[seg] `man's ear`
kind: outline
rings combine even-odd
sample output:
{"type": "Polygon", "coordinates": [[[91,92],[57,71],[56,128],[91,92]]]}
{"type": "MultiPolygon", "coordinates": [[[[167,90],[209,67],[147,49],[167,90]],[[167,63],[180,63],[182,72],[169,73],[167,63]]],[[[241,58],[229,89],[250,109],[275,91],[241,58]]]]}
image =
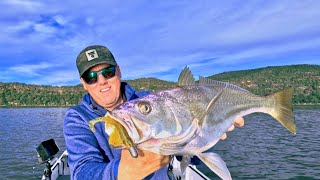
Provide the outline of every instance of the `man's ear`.
{"type": "Polygon", "coordinates": [[[86,84],[81,76],[80,81],[84,89],[87,91],[86,84]]]}
{"type": "Polygon", "coordinates": [[[121,66],[117,66],[117,74],[119,77],[120,80],[122,76],[121,72],[120,67],[121,66]]]}

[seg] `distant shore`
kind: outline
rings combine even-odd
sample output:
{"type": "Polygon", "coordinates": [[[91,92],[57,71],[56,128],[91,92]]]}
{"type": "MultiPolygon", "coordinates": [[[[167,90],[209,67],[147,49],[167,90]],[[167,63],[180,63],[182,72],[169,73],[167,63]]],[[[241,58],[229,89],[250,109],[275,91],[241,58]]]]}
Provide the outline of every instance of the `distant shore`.
{"type": "Polygon", "coordinates": [[[309,109],[318,108],[316,109],[320,108],[320,104],[295,104],[294,103],[293,108],[311,108],[309,109]]]}

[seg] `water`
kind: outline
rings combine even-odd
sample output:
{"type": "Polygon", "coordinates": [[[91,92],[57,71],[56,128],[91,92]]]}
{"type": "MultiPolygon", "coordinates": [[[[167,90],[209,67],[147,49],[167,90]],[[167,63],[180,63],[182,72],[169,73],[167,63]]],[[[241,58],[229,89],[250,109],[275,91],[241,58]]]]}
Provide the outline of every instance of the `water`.
{"type": "MultiPolygon", "coordinates": [[[[249,115],[245,117],[245,126],[241,128],[237,128],[232,132],[228,134],[227,140],[218,142],[212,149],[216,154],[217,152],[226,163],[234,179],[320,179],[320,132],[318,127],[320,123],[320,107],[312,109],[294,109],[298,132],[294,136],[271,117],[260,113],[249,115]]],[[[52,138],[55,140],[61,151],[65,149],[62,128],[63,119],[66,108],[0,108],[0,155],[0,179],[36,179],[36,175],[40,177],[45,165],[37,165],[36,148],[42,141],[52,138]]],[[[204,165],[200,165],[199,168],[213,179],[219,179],[204,165]]]]}
{"type": "Polygon", "coordinates": [[[3,108],[5,109],[0,108],[0,179],[37,179],[36,175],[40,177],[45,167],[46,166],[37,164],[36,147],[43,141],[53,138],[56,142],[60,149],[65,150],[65,145],[62,130],[62,124],[66,108],[3,108]],[[34,169],[35,174],[32,173],[34,169]]]}
{"type": "MultiPolygon", "coordinates": [[[[245,126],[241,128],[236,128],[233,132],[228,134],[227,140],[219,142],[210,150],[220,155],[222,159],[226,162],[228,168],[231,174],[234,179],[320,179],[320,133],[319,129],[320,117],[320,108],[316,109],[298,109],[294,110],[295,117],[297,128],[297,135],[292,134],[283,127],[274,119],[268,115],[260,113],[252,114],[245,117],[245,126]]],[[[204,165],[200,165],[202,170],[213,179],[217,179],[215,175],[204,165]]]]}

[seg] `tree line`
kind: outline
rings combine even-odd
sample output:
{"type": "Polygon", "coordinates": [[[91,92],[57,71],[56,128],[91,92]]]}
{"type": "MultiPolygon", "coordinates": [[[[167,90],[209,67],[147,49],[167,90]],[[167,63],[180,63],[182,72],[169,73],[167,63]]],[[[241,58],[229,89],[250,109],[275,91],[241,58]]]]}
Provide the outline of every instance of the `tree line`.
{"type": "MultiPolygon", "coordinates": [[[[320,65],[291,65],[289,66],[278,66],[261,68],[249,70],[226,72],[207,77],[213,79],[231,83],[246,89],[255,94],[260,95],[267,95],[283,89],[292,87],[294,90],[293,104],[320,104],[320,65]]],[[[83,85],[69,86],[53,86],[33,85],[21,83],[0,83],[0,106],[71,106],[80,103],[82,96],[86,93],[82,86],[83,85]]],[[[126,80],[135,90],[148,90],[154,92],[154,91],[167,89],[175,87],[176,83],[157,79],[155,78],[141,78],[133,80],[126,80]]]]}
{"type": "Polygon", "coordinates": [[[238,71],[223,73],[211,76],[209,78],[232,83],[244,88],[255,94],[260,95],[267,95],[278,91],[284,89],[289,88],[293,88],[294,92],[293,97],[293,104],[320,104],[320,65],[291,65],[289,66],[277,66],[261,68],[249,70],[238,71]]]}

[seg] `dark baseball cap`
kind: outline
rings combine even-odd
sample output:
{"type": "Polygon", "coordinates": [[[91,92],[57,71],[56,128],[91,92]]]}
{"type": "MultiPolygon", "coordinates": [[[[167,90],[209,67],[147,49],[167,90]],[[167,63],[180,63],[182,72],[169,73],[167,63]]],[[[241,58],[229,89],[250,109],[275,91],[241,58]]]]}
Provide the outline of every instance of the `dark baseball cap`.
{"type": "Polygon", "coordinates": [[[92,67],[99,64],[107,64],[114,65],[116,66],[117,64],[114,58],[114,57],[108,48],[104,46],[98,45],[92,45],[94,46],[89,46],[82,50],[80,53],[77,57],[76,62],[80,77],[84,74],[83,73],[92,67]]]}

